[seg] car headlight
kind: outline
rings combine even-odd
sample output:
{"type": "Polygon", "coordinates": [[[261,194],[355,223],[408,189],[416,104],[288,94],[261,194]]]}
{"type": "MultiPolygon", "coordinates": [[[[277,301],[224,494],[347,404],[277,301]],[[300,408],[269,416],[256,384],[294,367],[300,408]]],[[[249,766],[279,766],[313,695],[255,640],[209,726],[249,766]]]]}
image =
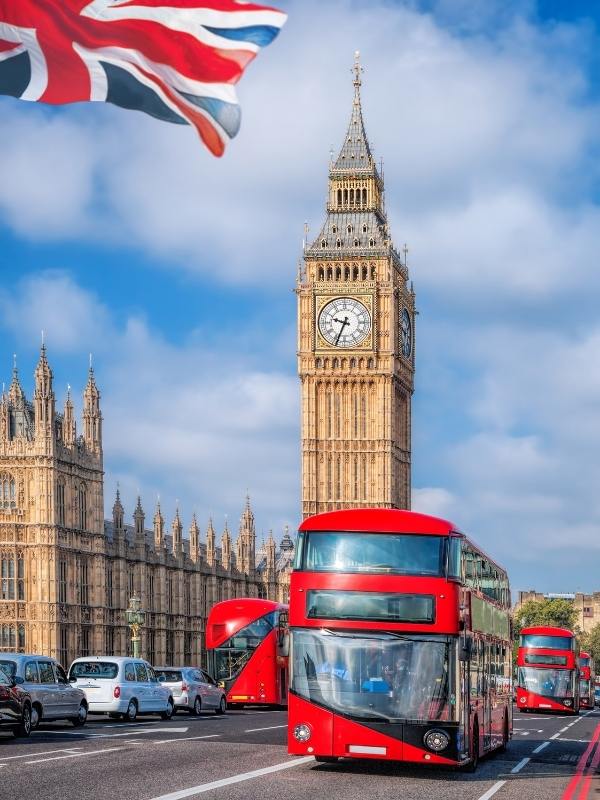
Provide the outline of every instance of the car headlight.
{"type": "Polygon", "coordinates": [[[294,727],[293,731],[293,735],[296,740],[300,742],[304,742],[308,741],[311,737],[311,731],[310,727],[306,724],[299,724],[294,727]]]}
{"type": "Polygon", "coordinates": [[[437,729],[432,729],[425,734],[424,739],[425,745],[431,750],[435,752],[440,752],[446,749],[450,743],[450,737],[445,731],[437,729]]]}

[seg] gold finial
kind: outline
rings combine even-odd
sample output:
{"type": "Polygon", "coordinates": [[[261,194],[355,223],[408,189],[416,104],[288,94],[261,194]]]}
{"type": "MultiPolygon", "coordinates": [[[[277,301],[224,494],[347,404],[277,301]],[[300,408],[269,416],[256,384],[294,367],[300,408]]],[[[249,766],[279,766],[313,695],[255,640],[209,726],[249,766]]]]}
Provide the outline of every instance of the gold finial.
{"type": "Polygon", "coordinates": [[[360,63],[360,51],[356,50],[354,56],[354,65],[352,69],[355,77],[353,82],[355,87],[358,89],[361,85],[361,73],[364,71],[360,63]]]}

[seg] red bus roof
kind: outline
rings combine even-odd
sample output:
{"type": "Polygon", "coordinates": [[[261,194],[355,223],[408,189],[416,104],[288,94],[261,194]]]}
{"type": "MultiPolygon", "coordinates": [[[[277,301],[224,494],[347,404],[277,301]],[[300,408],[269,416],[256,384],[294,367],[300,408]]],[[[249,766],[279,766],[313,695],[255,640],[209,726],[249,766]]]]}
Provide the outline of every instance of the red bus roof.
{"type": "Polygon", "coordinates": [[[575,634],[570,630],[562,628],[549,626],[532,626],[521,629],[521,635],[526,635],[530,634],[537,635],[559,636],[575,638],[575,634]]]}
{"type": "Polygon", "coordinates": [[[580,652],[579,656],[582,658],[591,658],[591,657],[590,653],[584,651],[580,651],[580,652]]]}
{"type": "Polygon", "coordinates": [[[454,532],[460,533],[459,529],[450,521],[424,514],[405,510],[370,508],[362,508],[327,512],[309,517],[302,522],[299,531],[337,531],[386,533],[390,532],[438,535],[446,536],[454,532]]]}
{"type": "Polygon", "coordinates": [[[210,649],[217,646],[254,621],[278,609],[287,610],[288,606],[267,599],[251,598],[237,598],[216,603],[209,612],[206,629],[206,647],[210,649]]]}

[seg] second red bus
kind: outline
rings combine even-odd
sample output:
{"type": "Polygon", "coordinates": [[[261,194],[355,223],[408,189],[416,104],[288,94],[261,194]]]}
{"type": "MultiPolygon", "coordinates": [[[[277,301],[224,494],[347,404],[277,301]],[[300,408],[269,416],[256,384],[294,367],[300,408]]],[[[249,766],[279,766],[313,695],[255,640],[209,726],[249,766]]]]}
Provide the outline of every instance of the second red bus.
{"type": "Polygon", "coordinates": [[[226,689],[228,704],[287,705],[288,669],[287,647],[288,635],[287,628],[288,606],[270,600],[254,598],[238,598],[217,603],[210,611],[206,631],[206,644],[209,670],[217,681],[226,689]]]}
{"type": "Polygon", "coordinates": [[[579,651],[577,639],[574,633],[567,629],[548,626],[533,626],[521,629],[517,661],[518,672],[517,683],[517,706],[521,712],[533,711],[550,711],[577,714],[579,710],[579,676],[578,657],[579,651]]]}

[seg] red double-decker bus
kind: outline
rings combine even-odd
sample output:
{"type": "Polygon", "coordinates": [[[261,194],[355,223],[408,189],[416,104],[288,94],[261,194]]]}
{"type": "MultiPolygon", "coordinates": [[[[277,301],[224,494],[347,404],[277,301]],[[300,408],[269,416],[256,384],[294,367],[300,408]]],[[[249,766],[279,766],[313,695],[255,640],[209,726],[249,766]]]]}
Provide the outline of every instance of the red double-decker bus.
{"type": "Polygon", "coordinates": [[[579,702],[580,708],[594,708],[595,699],[594,694],[595,683],[594,664],[590,653],[581,651],[579,657],[579,702]]]}
{"type": "Polygon", "coordinates": [[[521,712],[540,710],[577,714],[579,710],[579,699],[578,644],[574,633],[567,629],[548,626],[534,626],[521,629],[517,663],[518,670],[517,689],[517,706],[521,712]]]}
{"type": "Polygon", "coordinates": [[[288,663],[287,653],[288,643],[288,606],[264,599],[250,598],[238,598],[217,603],[210,611],[207,622],[206,637],[207,656],[209,668],[216,680],[226,689],[228,704],[264,704],[287,705],[288,663]]]}
{"type": "Polygon", "coordinates": [[[450,522],[414,512],[384,509],[358,509],[325,513],[306,519],[300,527],[290,593],[290,676],[288,742],[290,754],[314,755],[317,761],[331,762],[342,758],[370,758],[476,767],[481,754],[505,747],[512,733],[510,595],[508,575],[450,522]]]}

